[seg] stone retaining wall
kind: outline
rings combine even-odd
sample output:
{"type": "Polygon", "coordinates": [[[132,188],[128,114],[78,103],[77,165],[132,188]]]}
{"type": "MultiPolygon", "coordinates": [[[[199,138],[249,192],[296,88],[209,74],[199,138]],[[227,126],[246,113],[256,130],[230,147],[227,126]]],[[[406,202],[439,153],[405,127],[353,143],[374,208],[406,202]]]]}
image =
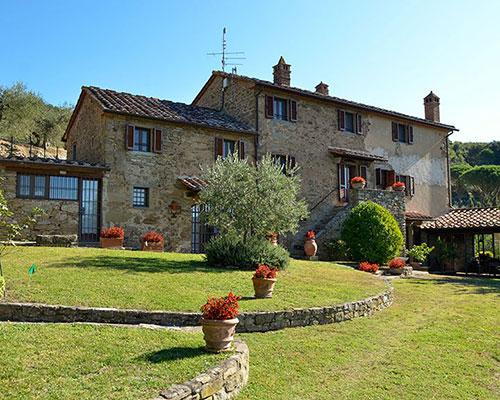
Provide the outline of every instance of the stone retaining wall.
{"type": "Polygon", "coordinates": [[[154,400],[199,400],[208,399],[212,400],[227,399],[232,399],[237,396],[248,380],[249,366],[249,351],[247,346],[243,341],[234,340],[234,354],[230,357],[208,371],[182,384],[174,385],[162,392],[154,400]]]}
{"type": "MultiPolygon", "coordinates": [[[[151,311],[107,308],[77,307],[26,303],[9,303],[0,301],[0,320],[31,322],[86,322],[128,324],[151,324],[173,326],[200,326],[201,313],[191,312],[151,311]]],[[[237,326],[236,332],[262,332],[293,327],[327,324],[346,321],[356,318],[370,315],[391,305],[393,301],[393,287],[386,281],[389,289],[379,294],[362,300],[331,306],[276,311],[248,312],[241,313],[238,317],[240,322],[237,326]]]]}

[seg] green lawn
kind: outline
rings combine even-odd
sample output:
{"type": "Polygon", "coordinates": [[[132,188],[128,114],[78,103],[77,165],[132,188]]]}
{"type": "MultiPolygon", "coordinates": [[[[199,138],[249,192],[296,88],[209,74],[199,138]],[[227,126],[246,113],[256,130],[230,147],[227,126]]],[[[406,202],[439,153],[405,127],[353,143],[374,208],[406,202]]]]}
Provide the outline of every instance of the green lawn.
{"type": "Polygon", "coordinates": [[[223,296],[230,291],[244,297],[240,302],[240,311],[268,310],[331,305],[361,299],[382,292],[386,287],[382,281],[370,275],[330,263],[297,261],[293,260],[288,270],[279,272],[274,297],[270,299],[253,299],[252,272],[209,268],[203,260],[203,256],[186,254],[138,252],[82,248],[19,247],[2,260],[7,286],[7,301],[26,301],[53,304],[145,309],[154,310],[162,309],[169,310],[197,311],[209,296],[223,296]],[[36,263],[36,273],[30,277],[28,272],[32,263],[36,263]]]}
{"type": "Polygon", "coordinates": [[[12,324],[0,323],[0,399],[7,399],[147,399],[153,399],[160,390],[168,388],[172,384],[181,383],[214,366],[231,354],[214,355],[203,352],[202,347],[204,343],[201,333],[198,333],[118,327],[65,324],[12,324]]]}
{"type": "Polygon", "coordinates": [[[238,399],[405,399],[500,399],[500,280],[449,278],[437,279],[411,279],[394,281],[396,299],[391,307],[374,315],[340,324],[290,329],[275,332],[238,335],[250,346],[250,381],[238,399]]]}

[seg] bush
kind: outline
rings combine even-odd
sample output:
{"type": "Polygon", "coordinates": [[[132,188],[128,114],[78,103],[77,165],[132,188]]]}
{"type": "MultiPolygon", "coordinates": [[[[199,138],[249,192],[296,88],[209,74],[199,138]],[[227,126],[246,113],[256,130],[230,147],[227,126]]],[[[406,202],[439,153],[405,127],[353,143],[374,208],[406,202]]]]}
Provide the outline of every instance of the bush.
{"type": "Polygon", "coordinates": [[[0,276],[0,297],[3,297],[4,296],[5,284],[5,280],[3,276],[0,276]]]}
{"type": "Polygon", "coordinates": [[[351,259],[349,254],[349,250],[345,241],[341,240],[334,240],[327,244],[327,249],[328,255],[330,260],[337,261],[348,261],[351,259]]]}
{"type": "Polygon", "coordinates": [[[245,240],[232,235],[222,235],[212,238],[205,246],[205,252],[208,264],[215,267],[224,267],[229,266],[241,269],[255,270],[259,264],[264,264],[280,270],[285,270],[289,263],[289,254],[283,247],[271,245],[268,240],[252,236],[245,240]]]}
{"type": "Polygon", "coordinates": [[[408,252],[407,254],[418,262],[424,262],[429,254],[434,250],[434,246],[430,247],[425,243],[420,244],[422,245],[416,245],[411,248],[408,252]]]}
{"type": "Polygon", "coordinates": [[[384,207],[369,201],[360,204],[351,210],[343,225],[341,235],[342,239],[346,242],[350,254],[353,259],[358,262],[367,261],[371,263],[384,264],[392,258],[396,257],[400,252],[403,245],[403,236],[395,219],[384,207]]]}

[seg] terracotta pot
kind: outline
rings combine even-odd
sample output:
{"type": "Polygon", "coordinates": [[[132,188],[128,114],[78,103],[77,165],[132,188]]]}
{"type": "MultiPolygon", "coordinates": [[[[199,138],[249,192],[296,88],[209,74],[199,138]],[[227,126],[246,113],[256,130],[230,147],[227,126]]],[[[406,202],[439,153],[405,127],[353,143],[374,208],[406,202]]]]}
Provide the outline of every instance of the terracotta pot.
{"type": "Polygon", "coordinates": [[[402,192],[405,190],[405,186],[395,186],[397,187],[393,187],[394,192],[395,191],[402,192]]]}
{"type": "Polygon", "coordinates": [[[316,255],[317,249],[317,245],[314,238],[308,238],[305,243],[304,246],[304,251],[306,255],[306,256],[313,257],[316,255]]]}
{"type": "Polygon", "coordinates": [[[256,298],[271,298],[274,287],[277,280],[276,278],[257,278],[253,277],[252,279],[256,298]]]}
{"type": "Polygon", "coordinates": [[[206,343],[205,350],[212,352],[219,352],[231,350],[235,332],[235,328],[239,321],[238,318],[235,318],[227,320],[210,320],[202,318],[201,320],[202,330],[204,334],[204,338],[206,343]]]}
{"type": "Polygon", "coordinates": [[[351,182],[351,187],[355,189],[363,189],[365,187],[366,183],[360,182],[353,182],[352,184],[351,182]]]}
{"type": "Polygon", "coordinates": [[[101,237],[100,240],[100,247],[103,248],[123,248],[123,238],[105,238],[101,237]]]}
{"type": "Polygon", "coordinates": [[[162,242],[142,242],[142,246],[141,247],[142,251],[160,252],[164,252],[164,243],[162,242]]]}
{"type": "Polygon", "coordinates": [[[403,272],[403,268],[405,267],[400,267],[398,268],[390,268],[388,269],[390,274],[393,275],[401,275],[403,272]]]}

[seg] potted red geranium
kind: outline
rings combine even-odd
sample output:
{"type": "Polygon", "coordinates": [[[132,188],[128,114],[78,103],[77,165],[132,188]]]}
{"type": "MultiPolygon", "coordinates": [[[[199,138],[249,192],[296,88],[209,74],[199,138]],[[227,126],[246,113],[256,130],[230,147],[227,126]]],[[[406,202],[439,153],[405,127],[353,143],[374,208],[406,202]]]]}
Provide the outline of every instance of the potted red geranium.
{"type": "Polygon", "coordinates": [[[315,234],[313,230],[309,230],[305,235],[306,241],[304,245],[304,251],[306,255],[306,256],[313,257],[316,255],[317,249],[317,245],[315,241],[315,234]]]}
{"type": "Polygon", "coordinates": [[[211,352],[216,352],[227,351],[231,349],[232,344],[236,327],[239,321],[237,317],[239,313],[237,308],[239,308],[238,301],[242,296],[234,296],[230,291],[228,296],[218,299],[215,297],[209,298],[206,304],[201,307],[202,316],[201,323],[206,344],[205,349],[211,352]]]}
{"type": "Polygon", "coordinates": [[[389,268],[389,273],[392,275],[401,275],[405,266],[405,261],[399,258],[395,258],[390,261],[388,266],[389,268]]]}
{"type": "Polygon", "coordinates": [[[393,184],[392,187],[394,191],[401,191],[401,192],[405,190],[405,183],[401,182],[397,182],[393,184]]]}
{"type": "Polygon", "coordinates": [[[275,283],[276,283],[276,275],[278,268],[276,267],[272,269],[266,265],[259,264],[257,269],[254,274],[252,278],[255,294],[255,298],[271,298],[275,283]]]}
{"type": "Polygon", "coordinates": [[[359,268],[358,270],[360,271],[372,273],[376,273],[379,269],[379,265],[377,264],[372,264],[368,262],[362,262],[361,264],[360,262],[359,268]]]}
{"type": "Polygon", "coordinates": [[[162,235],[155,232],[150,232],[142,236],[142,245],[141,247],[143,251],[163,252],[164,250],[164,241],[162,235]]]}
{"type": "Polygon", "coordinates": [[[366,180],[363,177],[357,176],[355,177],[354,177],[350,180],[351,186],[352,188],[356,189],[360,189],[364,188],[366,184],[366,180]]]}
{"type": "Polygon", "coordinates": [[[106,228],[102,229],[100,236],[100,248],[123,248],[123,244],[124,232],[122,228],[116,227],[111,227],[107,229],[106,228]]]}

